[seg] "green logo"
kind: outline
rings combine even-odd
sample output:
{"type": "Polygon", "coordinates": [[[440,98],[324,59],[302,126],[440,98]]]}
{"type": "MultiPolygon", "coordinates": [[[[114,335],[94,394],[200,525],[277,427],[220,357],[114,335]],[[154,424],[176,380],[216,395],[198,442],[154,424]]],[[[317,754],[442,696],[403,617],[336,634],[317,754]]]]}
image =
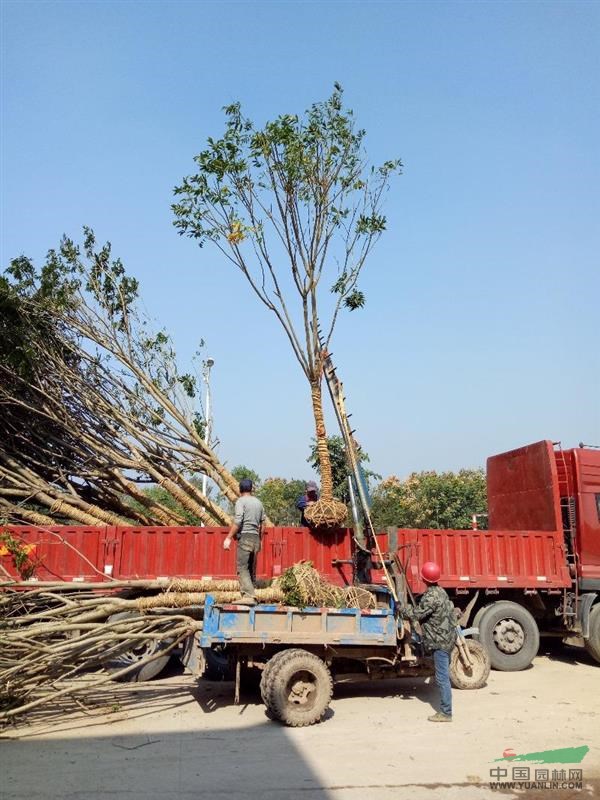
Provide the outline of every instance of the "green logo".
{"type": "Polygon", "coordinates": [[[549,764],[554,763],[567,764],[581,763],[584,758],[589,751],[589,747],[585,745],[578,747],[562,748],[551,750],[521,754],[517,754],[509,748],[504,751],[503,757],[495,760],[497,762],[505,761],[518,762],[530,762],[540,764],[549,764]]]}

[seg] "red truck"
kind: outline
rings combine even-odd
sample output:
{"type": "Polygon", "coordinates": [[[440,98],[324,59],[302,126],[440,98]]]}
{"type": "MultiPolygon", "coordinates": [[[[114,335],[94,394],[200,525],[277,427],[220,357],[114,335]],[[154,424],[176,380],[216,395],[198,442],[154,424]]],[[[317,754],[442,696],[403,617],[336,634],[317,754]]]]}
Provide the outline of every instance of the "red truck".
{"type": "Polygon", "coordinates": [[[479,637],[490,652],[492,667],[502,670],[519,670],[528,667],[538,650],[540,633],[560,637],[567,643],[585,646],[594,659],[600,663],[600,450],[581,447],[564,451],[546,440],[487,459],[487,480],[489,530],[391,530],[380,542],[381,551],[392,553],[397,552],[404,561],[409,585],[415,594],[426,590],[419,577],[419,567],[426,560],[438,561],[442,570],[441,584],[454,595],[454,603],[464,611],[463,622],[471,621],[479,630],[479,637]]]}
{"type": "MultiPolygon", "coordinates": [[[[325,577],[338,584],[349,584],[359,576],[362,582],[384,583],[384,566],[400,580],[406,575],[408,587],[415,595],[425,590],[419,576],[420,564],[435,559],[442,567],[441,584],[449,590],[456,605],[463,611],[463,625],[471,623],[490,652],[493,667],[506,671],[527,668],[538,651],[540,633],[562,637],[567,643],[583,645],[600,663],[600,450],[581,447],[565,450],[543,441],[487,459],[489,530],[394,530],[366,536],[361,549],[350,529],[320,535],[303,528],[270,528],[266,533],[258,567],[258,577],[273,578],[299,560],[310,560],[325,577]]],[[[116,579],[235,577],[234,554],[222,550],[225,528],[153,527],[8,527],[1,529],[32,547],[31,558],[36,565],[34,579],[109,582],[116,579]]],[[[0,573],[17,578],[12,554],[0,546],[0,573]]]]}

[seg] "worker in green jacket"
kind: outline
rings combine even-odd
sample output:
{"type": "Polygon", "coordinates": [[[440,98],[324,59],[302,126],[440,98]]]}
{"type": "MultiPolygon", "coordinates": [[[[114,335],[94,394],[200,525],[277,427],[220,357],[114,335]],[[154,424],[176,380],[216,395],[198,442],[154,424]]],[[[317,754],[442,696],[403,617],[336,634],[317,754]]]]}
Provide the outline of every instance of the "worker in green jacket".
{"type": "Polygon", "coordinates": [[[440,711],[427,719],[433,722],[452,722],[452,696],[449,672],[450,655],[457,641],[457,621],[454,607],[445,590],[437,584],[441,573],[440,567],[434,562],[427,562],[422,565],[421,576],[428,587],[415,607],[406,607],[401,610],[402,617],[421,624],[422,640],[425,650],[433,656],[436,683],[440,693],[440,711]]]}

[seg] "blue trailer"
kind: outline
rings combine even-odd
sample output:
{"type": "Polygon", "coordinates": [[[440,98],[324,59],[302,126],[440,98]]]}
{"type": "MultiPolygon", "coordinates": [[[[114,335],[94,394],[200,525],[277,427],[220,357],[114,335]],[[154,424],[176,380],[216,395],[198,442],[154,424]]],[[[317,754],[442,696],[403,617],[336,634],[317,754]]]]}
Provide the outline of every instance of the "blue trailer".
{"type": "MultiPolygon", "coordinates": [[[[377,607],[372,609],[346,608],[292,607],[280,605],[245,605],[217,603],[211,595],[206,598],[203,627],[196,642],[196,651],[208,656],[216,650],[226,655],[234,666],[235,682],[235,701],[239,701],[240,684],[244,676],[259,676],[262,699],[273,717],[290,726],[305,726],[320,721],[327,711],[332,695],[334,681],[434,675],[432,661],[423,652],[418,636],[406,621],[400,620],[394,597],[384,589],[377,587],[377,607]]],[[[464,638],[465,630],[451,657],[451,681],[456,688],[479,688],[485,684],[490,669],[489,654],[477,641],[464,638]]]]}

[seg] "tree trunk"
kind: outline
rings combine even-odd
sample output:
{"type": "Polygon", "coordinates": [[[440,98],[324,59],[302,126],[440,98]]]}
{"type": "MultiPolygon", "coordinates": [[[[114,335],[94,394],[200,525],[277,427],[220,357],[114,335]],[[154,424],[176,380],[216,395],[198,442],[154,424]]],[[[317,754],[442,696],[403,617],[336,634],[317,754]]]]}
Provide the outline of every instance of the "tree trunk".
{"type": "Polygon", "coordinates": [[[321,499],[329,499],[333,498],[333,478],[325,425],[323,413],[321,381],[311,382],[311,394],[315,424],[317,453],[319,458],[321,481],[321,499]]]}

